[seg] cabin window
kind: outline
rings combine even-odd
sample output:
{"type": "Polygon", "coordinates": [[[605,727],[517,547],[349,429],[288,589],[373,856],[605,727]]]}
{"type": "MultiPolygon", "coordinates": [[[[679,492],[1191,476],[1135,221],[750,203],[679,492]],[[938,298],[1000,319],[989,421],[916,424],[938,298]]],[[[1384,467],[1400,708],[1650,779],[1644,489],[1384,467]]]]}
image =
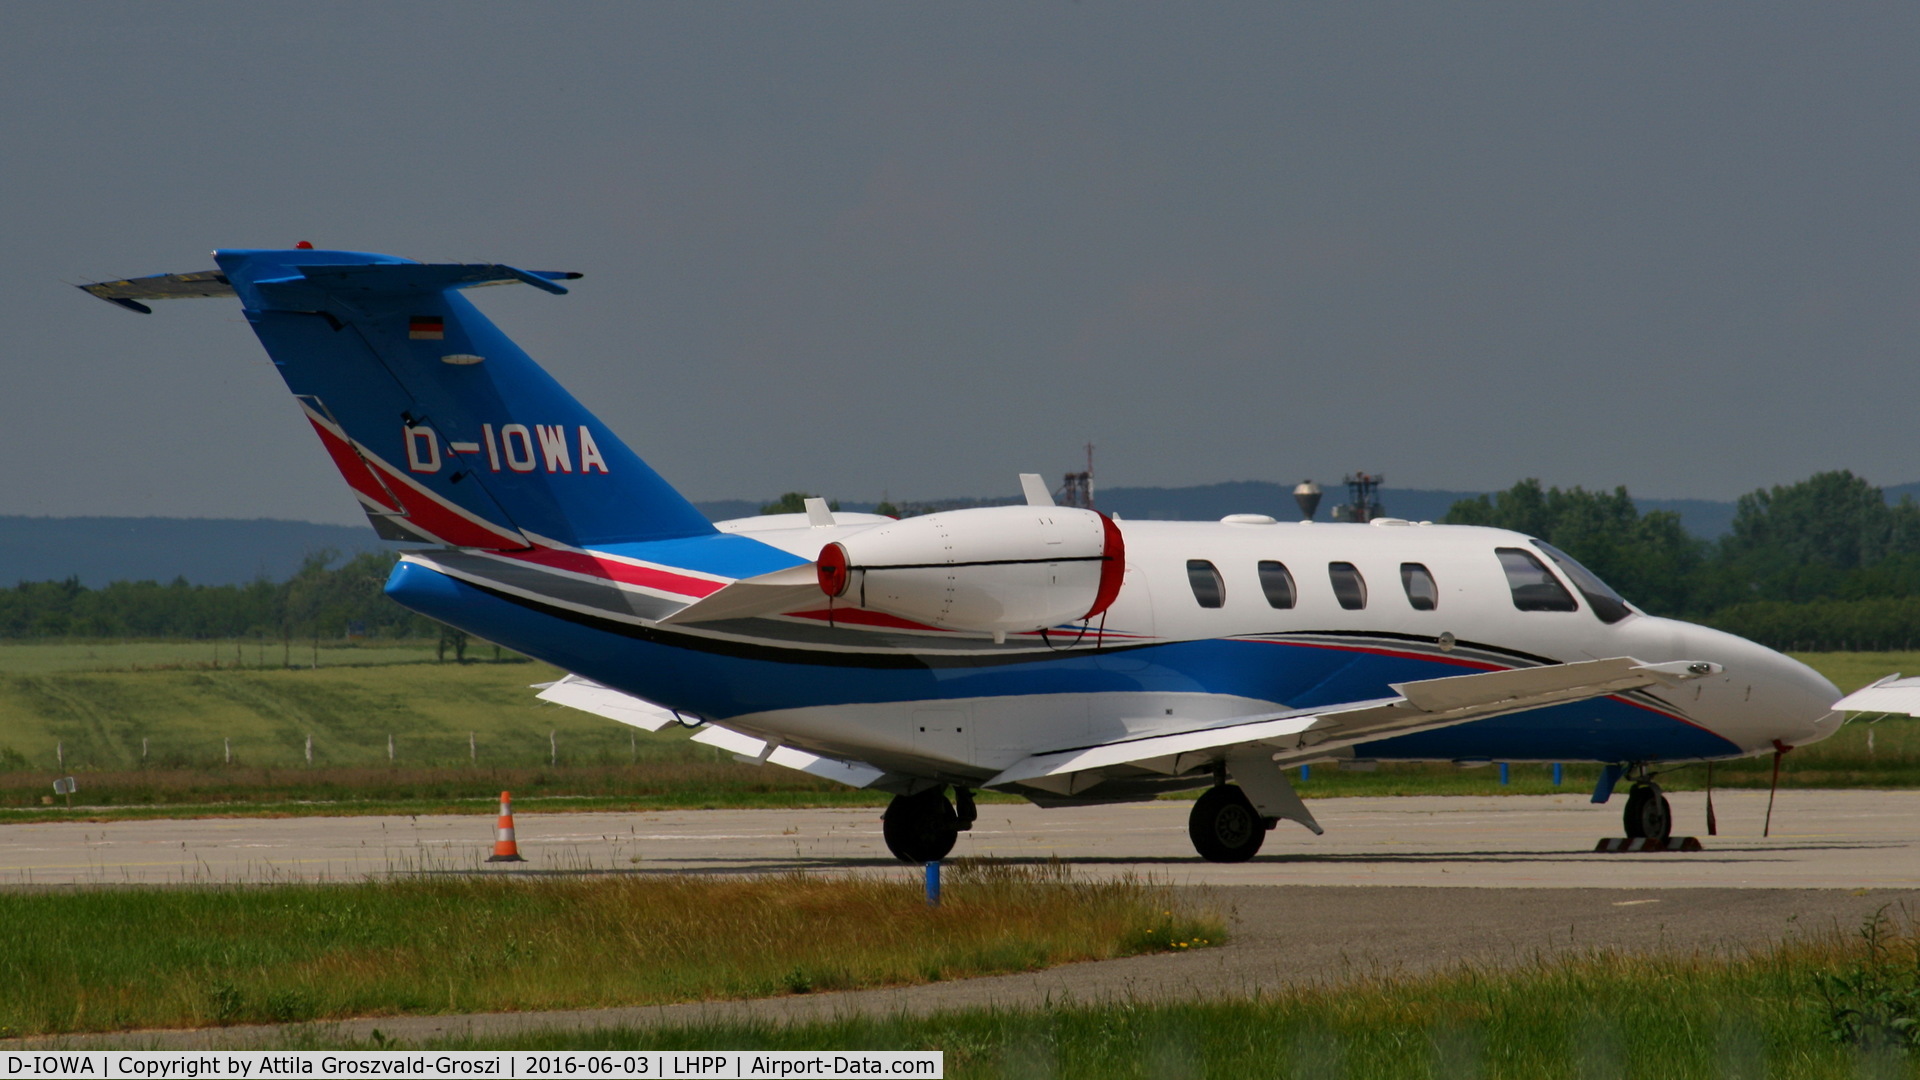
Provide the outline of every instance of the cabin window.
{"type": "Polygon", "coordinates": [[[1292,609],[1296,602],[1296,591],[1294,579],[1283,563],[1271,560],[1261,560],[1257,566],[1260,585],[1270,607],[1277,609],[1292,609]]]}
{"type": "Polygon", "coordinates": [[[1496,552],[1508,581],[1515,607],[1522,611],[1575,611],[1579,606],[1572,596],[1537,557],[1527,551],[1516,548],[1498,548],[1496,552]]]}
{"type": "Polygon", "coordinates": [[[1201,608],[1221,608],[1224,602],[1224,581],[1214,564],[1206,560],[1188,560],[1187,567],[1189,582],[1196,600],[1201,608]]]}
{"type": "Polygon", "coordinates": [[[1402,563],[1400,567],[1401,578],[1409,603],[1415,610],[1430,611],[1437,607],[1438,591],[1434,578],[1426,566],[1418,563],[1402,563]]]}
{"type": "Polygon", "coordinates": [[[1587,601],[1590,608],[1603,622],[1610,624],[1618,622],[1632,612],[1626,601],[1593,572],[1565,553],[1542,541],[1534,540],[1533,544],[1550,557],[1587,601]]]}
{"type": "Polygon", "coordinates": [[[1349,610],[1363,610],[1367,601],[1367,591],[1363,576],[1355,565],[1347,562],[1331,562],[1329,566],[1329,577],[1337,600],[1342,608],[1349,610]]]}

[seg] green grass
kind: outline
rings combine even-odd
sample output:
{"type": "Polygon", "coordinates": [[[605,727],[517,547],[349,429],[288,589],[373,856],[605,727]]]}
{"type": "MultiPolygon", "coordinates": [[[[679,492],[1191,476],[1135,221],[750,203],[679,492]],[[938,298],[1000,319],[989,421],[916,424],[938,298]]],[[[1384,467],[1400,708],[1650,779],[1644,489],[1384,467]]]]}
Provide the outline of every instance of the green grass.
{"type": "Polygon", "coordinates": [[[517,766],[548,763],[555,740],[562,764],[628,762],[648,740],[629,740],[629,728],[582,712],[538,701],[530,685],[560,677],[555,668],[531,663],[441,664],[432,662],[310,669],[177,669],[0,675],[0,767],[54,771],[63,753],[66,771],[199,767],[232,764],[276,768],[304,766],[306,741],[311,735],[315,766],[389,765],[388,738],[393,739],[393,763],[412,766],[470,763],[517,766]]]}
{"type": "MultiPolygon", "coordinates": [[[[1196,1003],[1065,1005],[1029,1010],[967,1010],[922,1017],[869,1017],[782,1026],[755,1022],[538,1034],[435,1042],[435,1048],[619,1050],[942,1050],[948,1078],[1054,1077],[1060,1080],[1158,1080],[1169,1077],[1409,1078],[1484,1077],[1494,1080],[1552,1080],[1591,1077],[1681,1078],[1770,1077],[1780,1080],[1920,1075],[1920,1061],[1904,1058],[1883,1040],[1839,1041],[1818,979],[1825,975],[1867,976],[1868,988],[1909,993],[1914,986],[1914,939],[1899,937],[1876,959],[1859,940],[1835,936],[1746,955],[1597,955],[1505,969],[1464,969],[1425,977],[1364,979],[1336,986],[1281,990],[1196,1003]]],[[[1912,1015],[1916,1002],[1892,1010],[1912,1015]]]]}
{"type": "MultiPolygon", "coordinates": [[[[0,674],[40,675],[64,672],[134,671],[180,669],[202,670],[334,667],[429,661],[436,658],[436,642],[428,640],[289,642],[255,639],[207,639],[207,640],[0,642],[0,674]]],[[[469,660],[496,660],[496,650],[490,645],[470,649],[469,660]]]]}
{"type": "Polygon", "coordinates": [[[23,1035],[390,1015],[578,1008],[743,997],[937,981],[1218,942],[1223,934],[1220,918],[1175,905],[1166,890],[1133,882],[1074,883],[1060,869],[1017,869],[955,862],[939,909],[929,909],[916,882],[793,876],[742,880],[634,876],[517,880],[454,876],[354,885],[81,890],[0,893],[0,923],[8,929],[0,955],[0,1035],[23,1035]]]}

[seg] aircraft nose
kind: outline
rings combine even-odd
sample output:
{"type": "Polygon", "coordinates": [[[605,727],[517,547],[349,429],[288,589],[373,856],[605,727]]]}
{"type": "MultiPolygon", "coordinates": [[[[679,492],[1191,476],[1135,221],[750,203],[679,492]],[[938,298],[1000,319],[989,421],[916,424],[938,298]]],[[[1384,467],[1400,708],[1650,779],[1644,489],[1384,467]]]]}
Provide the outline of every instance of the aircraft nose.
{"type": "Polygon", "coordinates": [[[1842,692],[1821,674],[1805,664],[1749,640],[1711,628],[1677,623],[1680,650],[1690,658],[1705,659],[1724,665],[1726,671],[1713,679],[1730,707],[1737,711],[1745,738],[1738,740],[1753,748],[1777,741],[1800,746],[1826,737],[1836,731],[1844,717],[1831,709],[1842,692]]]}

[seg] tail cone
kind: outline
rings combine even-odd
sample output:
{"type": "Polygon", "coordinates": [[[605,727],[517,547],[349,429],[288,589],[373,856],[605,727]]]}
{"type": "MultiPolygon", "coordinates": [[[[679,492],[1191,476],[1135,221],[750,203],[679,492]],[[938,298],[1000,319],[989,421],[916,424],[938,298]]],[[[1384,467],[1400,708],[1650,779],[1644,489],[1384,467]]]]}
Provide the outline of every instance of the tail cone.
{"type": "Polygon", "coordinates": [[[518,852],[511,806],[510,793],[502,791],[500,801],[500,807],[494,852],[487,862],[522,862],[526,861],[518,852]]]}

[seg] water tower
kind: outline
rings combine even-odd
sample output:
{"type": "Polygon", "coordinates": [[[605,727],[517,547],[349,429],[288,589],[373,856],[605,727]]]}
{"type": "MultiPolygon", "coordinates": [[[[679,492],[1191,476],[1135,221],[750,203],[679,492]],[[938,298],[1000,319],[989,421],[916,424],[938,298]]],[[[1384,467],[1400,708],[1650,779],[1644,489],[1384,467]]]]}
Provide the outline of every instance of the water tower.
{"type": "Polygon", "coordinates": [[[1309,479],[1303,481],[1293,489],[1293,495],[1301,513],[1301,521],[1312,521],[1323,496],[1322,488],[1313,481],[1309,479]]]}

